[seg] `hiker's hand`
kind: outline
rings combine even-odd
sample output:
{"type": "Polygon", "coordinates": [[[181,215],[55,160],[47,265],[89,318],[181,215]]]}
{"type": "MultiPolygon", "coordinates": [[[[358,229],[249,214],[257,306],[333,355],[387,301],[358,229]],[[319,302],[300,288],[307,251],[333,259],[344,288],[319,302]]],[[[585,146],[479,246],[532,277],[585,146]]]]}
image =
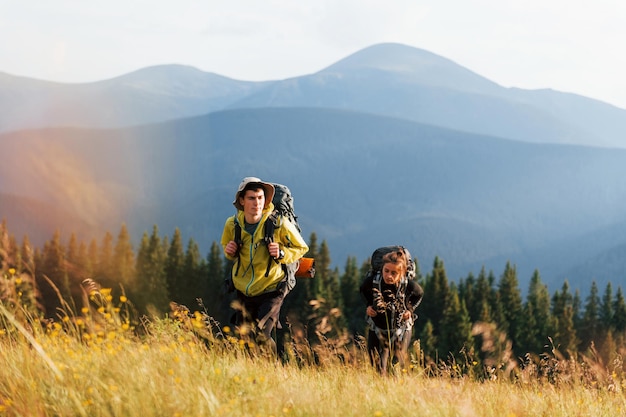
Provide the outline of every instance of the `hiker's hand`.
{"type": "Polygon", "coordinates": [[[239,250],[237,243],[234,241],[230,241],[225,247],[225,253],[229,256],[233,257],[237,254],[238,248],[239,250]]]}
{"type": "Polygon", "coordinates": [[[278,243],[276,242],[272,242],[267,245],[270,256],[275,259],[279,258],[280,252],[280,247],[278,243]]]}
{"type": "Polygon", "coordinates": [[[372,306],[368,306],[366,310],[366,314],[370,317],[374,317],[378,314],[377,313],[375,310],[372,306]]]}

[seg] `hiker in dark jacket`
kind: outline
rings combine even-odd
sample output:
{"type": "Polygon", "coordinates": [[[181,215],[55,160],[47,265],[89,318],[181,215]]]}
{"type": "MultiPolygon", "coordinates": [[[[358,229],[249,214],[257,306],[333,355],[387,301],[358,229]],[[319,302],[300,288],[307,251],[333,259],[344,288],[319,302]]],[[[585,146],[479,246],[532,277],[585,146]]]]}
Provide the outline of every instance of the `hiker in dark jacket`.
{"type": "Polygon", "coordinates": [[[264,224],[274,209],[272,201],[275,189],[271,183],[266,183],[255,177],[246,177],[242,181],[237,190],[233,204],[237,209],[237,213],[226,220],[221,240],[226,259],[234,261],[231,274],[232,282],[242,309],[239,313],[237,323],[241,333],[252,332],[258,344],[268,346],[272,352],[276,352],[276,344],[270,333],[278,323],[279,314],[287,291],[285,271],[281,265],[297,261],[308,251],[308,247],[295,226],[287,218],[279,217],[279,224],[275,227],[272,242],[265,242],[264,224]],[[239,224],[240,237],[236,236],[236,224],[239,224]]]}
{"type": "Polygon", "coordinates": [[[389,360],[397,359],[402,370],[408,365],[408,349],[412,334],[413,324],[415,317],[415,310],[422,300],[423,290],[417,282],[411,279],[407,279],[407,260],[404,251],[399,250],[387,253],[383,257],[383,264],[380,272],[368,275],[360,287],[360,291],[367,305],[366,312],[369,329],[367,343],[371,361],[383,375],[388,373],[389,360]]]}

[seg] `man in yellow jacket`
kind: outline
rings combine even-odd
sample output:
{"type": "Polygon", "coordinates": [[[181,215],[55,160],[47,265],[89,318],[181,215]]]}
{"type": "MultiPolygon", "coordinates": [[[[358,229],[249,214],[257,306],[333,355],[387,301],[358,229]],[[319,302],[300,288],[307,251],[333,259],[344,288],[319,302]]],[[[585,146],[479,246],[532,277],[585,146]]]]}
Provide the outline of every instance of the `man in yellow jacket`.
{"type": "Polygon", "coordinates": [[[294,225],[284,217],[279,218],[271,240],[265,241],[265,223],[274,209],[272,202],[274,194],[274,186],[255,177],[247,177],[242,180],[237,190],[233,204],[237,209],[237,213],[226,220],[221,240],[226,258],[234,262],[231,273],[232,281],[242,308],[242,316],[237,324],[256,332],[258,344],[269,344],[270,349],[275,352],[276,346],[271,334],[278,321],[281,306],[288,291],[286,281],[286,269],[283,265],[298,261],[308,250],[308,246],[294,225]]]}

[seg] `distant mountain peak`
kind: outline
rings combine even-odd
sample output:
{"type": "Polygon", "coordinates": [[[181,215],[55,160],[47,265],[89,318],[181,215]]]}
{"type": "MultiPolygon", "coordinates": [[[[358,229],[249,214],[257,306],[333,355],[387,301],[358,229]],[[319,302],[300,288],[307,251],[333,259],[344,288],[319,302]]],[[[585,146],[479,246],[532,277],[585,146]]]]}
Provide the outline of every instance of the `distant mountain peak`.
{"type": "Polygon", "coordinates": [[[401,77],[404,82],[411,82],[417,84],[449,88],[462,91],[479,92],[493,91],[496,95],[503,87],[446,58],[422,49],[398,43],[380,43],[365,48],[354,53],[321,71],[319,73],[373,71],[392,73],[396,77],[401,77]]]}
{"type": "Polygon", "coordinates": [[[328,68],[333,68],[352,69],[362,67],[368,67],[382,69],[399,72],[406,71],[412,71],[417,67],[428,65],[428,66],[439,65],[456,65],[454,62],[438,55],[422,49],[398,43],[380,43],[361,49],[328,68]]]}

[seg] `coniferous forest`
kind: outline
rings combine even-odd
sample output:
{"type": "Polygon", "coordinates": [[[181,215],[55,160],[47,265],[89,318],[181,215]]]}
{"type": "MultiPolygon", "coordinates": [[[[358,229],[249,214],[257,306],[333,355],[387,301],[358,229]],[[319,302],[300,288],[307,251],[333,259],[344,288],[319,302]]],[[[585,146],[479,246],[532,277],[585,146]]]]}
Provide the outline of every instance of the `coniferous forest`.
{"type": "MultiPolygon", "coordinates": [[[[447,278],[444,260],[437,257],[429,265],[416,258],[417,278],[426,294],[417,311],[418,317],[413,336],[423,355],[434,363],[438,361],[462,361],[470,355],[485,364],[493,360],[502,360],[503,352],[510,352],[510,362],[539,361],[543,354],[557,351],[566,358],[583,354],[608,364],[626,347],[626,304],[621,286],[614,288],[610,283],[601,289],[591,280],[587,289],[570,288],[566,280],[561,288],[547,289],[538,270],[533,273],[527,288],[521,288],[514,263],[506,263],[501,271],[485,271],[454,281],[447,278]]],[[[133,247],[127,228],[123,224],[116,236],[108,232],[99,240],[79,241],[74,234],[66,238],[57,232],[40,248],[32,247],[27,236],[18,241],[4,220],[0,226],[0,301],[5,304],[17,304],[43,320],[56,320],[61,309],[72,308],[80,315],[80,307],[90,288],[95,285],[127,300],[137,317],[170,315],[172,305],[182,305],[192,311],[200,311],[211,317],[217,326],[228,326],[233,312],[230,304],[233,298],[224,284],[231,268],[217,242],[213,243],[208,254],[202,254],[194,239],[184,243],[177,228],[171,236],[163,235],[157,226],[143,235],[137,248],[133,247]]],[[[282,324],[314,342],[320,337],[340,339],[356,344],[365,332],[365,307],[358,288],[369,267],[369,260],[346,259],[343,271],[332,267],[331,252],[325,241],[320,243],[313,232],[308,241],[310,250],[307,256],[316,259],[315,279],[301,279],[284,304],[282,324]]]]}

